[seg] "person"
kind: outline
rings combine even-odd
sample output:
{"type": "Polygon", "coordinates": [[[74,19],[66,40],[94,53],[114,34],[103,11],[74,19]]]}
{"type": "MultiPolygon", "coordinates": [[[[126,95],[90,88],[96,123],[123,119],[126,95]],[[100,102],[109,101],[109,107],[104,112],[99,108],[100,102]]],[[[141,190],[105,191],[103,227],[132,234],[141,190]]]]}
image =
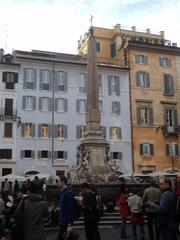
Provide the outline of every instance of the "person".
{"type": "Polygon", "coordinates": [[[86,182],[85,182],[81,184],[81,189],[83,197],[82,205],[83,211],[84,222],[86,238],[88,240],[100,240],[100,235],[98,227],[99,215],[98,209],[97,206],[96,196],[95,192],[92,191],[90,185],[86,182]]]}
{"type": "Polygon", "coordinates": [[[128,205],[130,209],[131,215],[132,230],[133,236],[136,240],[137,235],[136,230],[136,226],[139,225],[140,229],[140,236],[142,240],[144,239],[144,220],[142,212],[143,202],[142,203],[142,198],[139,196],[138,195],[136,190],[134,190],[133,194],[128,199],[128,205]]]}
{"type": "MultiPolygon", "coordinates": [[[[30,240],[46,240],[46,234],[44,228],[43,220],[48,216],[48,207],[46,202],[41,196],[37,194],[37,189],[33,182],[31,182],[27,190],[27,196],[22,199],[15,211],[14,216],[15,220],[19,219],[19,218],[23,219],[22,224],[22,231],[23,239],[30,240]]],[[[17,239],[13,231],[12,232],[12,240],[17,240],[17,239]]]]}
{"type": "Polygon", "coordinates": [[[19,186],[18,180],[15,180],[14,189],[14,193],[15,195],[18,191],[19,192],[20,189],[19,186]]]}
{"type": "Polygon", "coordinates": [[[128,207],[128,203],[126,199],[126,191],[124,186],[121,186],[120,189],[118,198],[118,202],[119,208],[121,219],[121,239],[126,239],[127,237],[126,233],[126,229],[127,219],[129,215],[128,207]]]}
{"type": "Polygon", "coordinates": [[[5,209],[5,203],[2,197],[2,195],[0,192],[0,217],[2,215],[5,209]]]}
{"type": "Polygon", "coordinates": [[[170,179],[166,179],[166,178],[160,180],[159,185],[162,192],[159,205],[151,202],[150,205],[153,208],[157,210],[158,214],[158,218],[157,218],[160,230],[160,234],[161,240],[176,240],[176,223],[175,219],[176,203],[175,193],[172,191],[171,186],[172,188],[172,183],[170,179]]]}
{"type": "Polygon", "coordinates": [[[157,223],[157,213],[155,209],[149,206],[149,202],[156,203],[154,204],[159,204],[161,193],[160,189],[156,187],[156,185],[154,181],[152,180],[150,183],[150,187],[146,188],[143,195],[143,205],[144,205],[147,217],[147,221],[149,236],[149,240],[155,240],[153,239],[159,240],[160,235],[159,234],[159,229],[157,223]]]}
{"type": "Polygon", "coordinates": [[[4,182],[2,190],[3,194],[2,193],[3,199],[5,202],[6,205],[8,201],[8,197],[10,192],[10,184],[7,178],[5,178],[5,182],[4,182]]]}
{"type": "Polygon", "coordinates": [[[57,186],[62,189],[61,190],[59,201],[60,208],[59,217],[60,228],[57,236],[56,240],[63,240],[66,233],[68,233],[72,232],[73,216],[73,194],[71,188],[70,189],[67,185],[67,179],[65,176],[61,176],[57,183],[57,186]]]}

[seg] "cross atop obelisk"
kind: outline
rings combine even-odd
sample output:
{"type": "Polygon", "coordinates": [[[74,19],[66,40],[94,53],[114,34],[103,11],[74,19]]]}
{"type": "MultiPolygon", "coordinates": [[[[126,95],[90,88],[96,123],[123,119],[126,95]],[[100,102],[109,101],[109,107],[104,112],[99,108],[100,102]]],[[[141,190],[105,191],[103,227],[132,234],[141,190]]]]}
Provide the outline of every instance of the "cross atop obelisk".
{"type": "Polygon", "coordinates": [[[92,13],[90,18],[91,26],[92,28],[92,21],[94,17],[93,18],[92,13]]]}

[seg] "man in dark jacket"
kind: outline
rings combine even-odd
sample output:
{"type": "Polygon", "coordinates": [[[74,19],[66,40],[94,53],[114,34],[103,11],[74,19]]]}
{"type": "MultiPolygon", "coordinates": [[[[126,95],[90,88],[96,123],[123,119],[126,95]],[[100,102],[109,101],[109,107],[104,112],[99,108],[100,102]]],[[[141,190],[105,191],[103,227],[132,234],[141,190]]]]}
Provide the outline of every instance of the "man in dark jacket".
{"type": "Polygon", "coordinates": [[[158,213],[158,217],[157,219],[159,224],[160,230],[160,235],[162,240],[176,240],[176,231],[175,212],[175,208],[176,204],[175,193],[171,190],[172,184],[170,180],[168,179],[161,179],[159,185],[162,192],[159,205],[152,203],[150,203],[151,207],[155,208],[156,209],[158,213]]]}
{"type": "Polygon", "coordinates": [[[20,202],[16,210],[14,215],[16,220],[17,219],[21,218],[20,217],[24,220],[22,221],[23,239],[25,240],[46,240],[46,233],[45,233],[43,220],[48,216],[48,209],[46,201],[39,195],[37,194],[36,189],[32,181],[27,192],[27,196],[20,202]]]}
{"type": "Polygon", "coordinates": [[[62,240],[64,239],[63,236],[65,232],[70,232],[72,231],[73,217],[73,194],[71,190],[67,185],[67,179],[65,176],[61,176],[57,184],[58,187],[61,188],[60,199],[59,203],[60,205],[60,213],[59,215],[60,229],[58,234],[56,240],[62,240]]]}
{"type": "Polygon", "coordinates": [[[100,240],[100,236],[98,228],[99,214],[97,207],[96,195],[95,192],[92,191],[89,184],[87,183],[83,183],[81,186],[81,188],[83,196],[83,210],[84,222],[86,237],[87,240],[100,240]]]}

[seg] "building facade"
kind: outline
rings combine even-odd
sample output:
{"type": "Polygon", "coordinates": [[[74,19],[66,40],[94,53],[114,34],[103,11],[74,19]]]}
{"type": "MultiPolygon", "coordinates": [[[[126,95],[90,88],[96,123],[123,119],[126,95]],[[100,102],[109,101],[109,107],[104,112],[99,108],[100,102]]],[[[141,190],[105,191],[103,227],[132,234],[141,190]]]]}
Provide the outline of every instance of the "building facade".
{"type": "MultiPolygon", "coordinates": [[[[180,51],[176,43],[172,43],[165,39],[163,30],[158,34],[152,34],[148,28],[145,32],[135,30],[137,28],[134,26],[129,30],[122,29],[119,23],[112,29],[98,28],[94,26],[94,34],[97,40],[97,46],[96,46],[98,61],[111,64],[126,65],[130,67],[130,89],[131,115],[132,139],[132,148],[133,170],[136,172],[149,173],[147,172],[166,170],[179,170],[180,166],[179,151],[179,125],[180,121],[179,108],[179,59],[180,51]]],[[[80,39],[78,48],[80,53],[87,53],[86,42],[86,34],[84,39],[80,39]]]]}
{"type": "MultiPolygon", "coordinates": [[[[15,162],[12,171],[22,175],[38,172],[43,173],[50,173],[50,175],[59,175],[68,171],[76,162],[77,147],[82,139],[86,130],[86,123],[85,119],[86,107],[86,91],[87,71],[86,60],[85,56],[37,51],[28,52],[22,51],[14,51],[12,55],[12,64],[17,65],[18,77],[18,81],[15,92],[17,113],[16,111],[16,122],[12,123],[17,126],[14,135],[14,141],[12,149],[12,155],[10,161],[15,162]]],[[[129,92],[129,75],[127,67],[107,64],[98,64],[99,92],[100,94],[99,101],[101,112],[101,124],[105,135],[110,144],[110,149],[111,159],[119,165],[122,172],[128,172],[132,170],[131,147],[130,109],[129,92]]],[[[4,65],[2,62],[1,73],[5,72],[4,65]]],[[[4,121],[0,121],[2,131],[3,133],[4,121]]],[[[2,91],[1,98],[5,99],[5,93],[2,91]]],[[[0,83],[3,84],[3,77],[0,77],[0,83]]],[[[4,100],[2,100],[2,107],[4,107],[4,100]]],[[[1,145],[1,149],[8,148],[1,145]]],[[[3,141],[3,135],[0,140],[3,141]]],[[[6,161],[3,157],[1,160],[6,161]]],[[[11,137],[9,141],[13,141],[11,137]]]]}

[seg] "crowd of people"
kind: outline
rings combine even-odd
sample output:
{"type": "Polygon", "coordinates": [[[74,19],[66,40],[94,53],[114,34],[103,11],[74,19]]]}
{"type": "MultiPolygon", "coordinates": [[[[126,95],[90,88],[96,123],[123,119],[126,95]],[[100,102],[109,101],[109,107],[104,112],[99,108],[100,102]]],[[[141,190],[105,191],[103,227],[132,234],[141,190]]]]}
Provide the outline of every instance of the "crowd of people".
{"type": "Polygon", "coordinates": [[[46,240],[46,234],[44,228],[44,219],[48,219],[49,225],[59,227],[59,229],[56,240],[77,240],[80,236],[73,226],[74,221],[82,214],[84,223],[85,234],[87,240],[100,240],[101,238],[98,226],[100,218],[103,214],[104,206],[106,211],[110,212],[114,211],[114,207],[118,205],[121,219],[121,234],[120,239],[126,239],[130,237],[137,239],[145,240],[144,227],[145,216],[147,221],[149,240],[175,240],[180,238],[178,226],[179,220],[177,214],[177,205],[180,194],[178,181],[175,188],[170,179],[160,179],[159,186],[153,181],[150,182],[150,186],[144,190],[143,194],[136,190],[130,191],[124,183],[120,185],[119,193],[117,199],[112,193],[104,200],[98,192],[96,188],[85,182],[80,186],[81,190],[78,196],[74,196],[71,184],[66,176],[61,176],[56,182],[58,188],[60,188],[59,201],[57,198],[57,203],[50,207],[47,202],[46,195],[47,188],[45,179],[40,180],[37,176],[32,181],[28,180],[21,184],[17,181],[15,181],[13,189],[8,179],[5,179],[0,196],[0,240],[6,240],[4,229],[9,229],[11,233],[11,240],[36,240],[38,235],[38,240],[46,240]],[[130,219],[132,227],[132,232],[127,232],[126,228],[128,219],[130,219]]]}

